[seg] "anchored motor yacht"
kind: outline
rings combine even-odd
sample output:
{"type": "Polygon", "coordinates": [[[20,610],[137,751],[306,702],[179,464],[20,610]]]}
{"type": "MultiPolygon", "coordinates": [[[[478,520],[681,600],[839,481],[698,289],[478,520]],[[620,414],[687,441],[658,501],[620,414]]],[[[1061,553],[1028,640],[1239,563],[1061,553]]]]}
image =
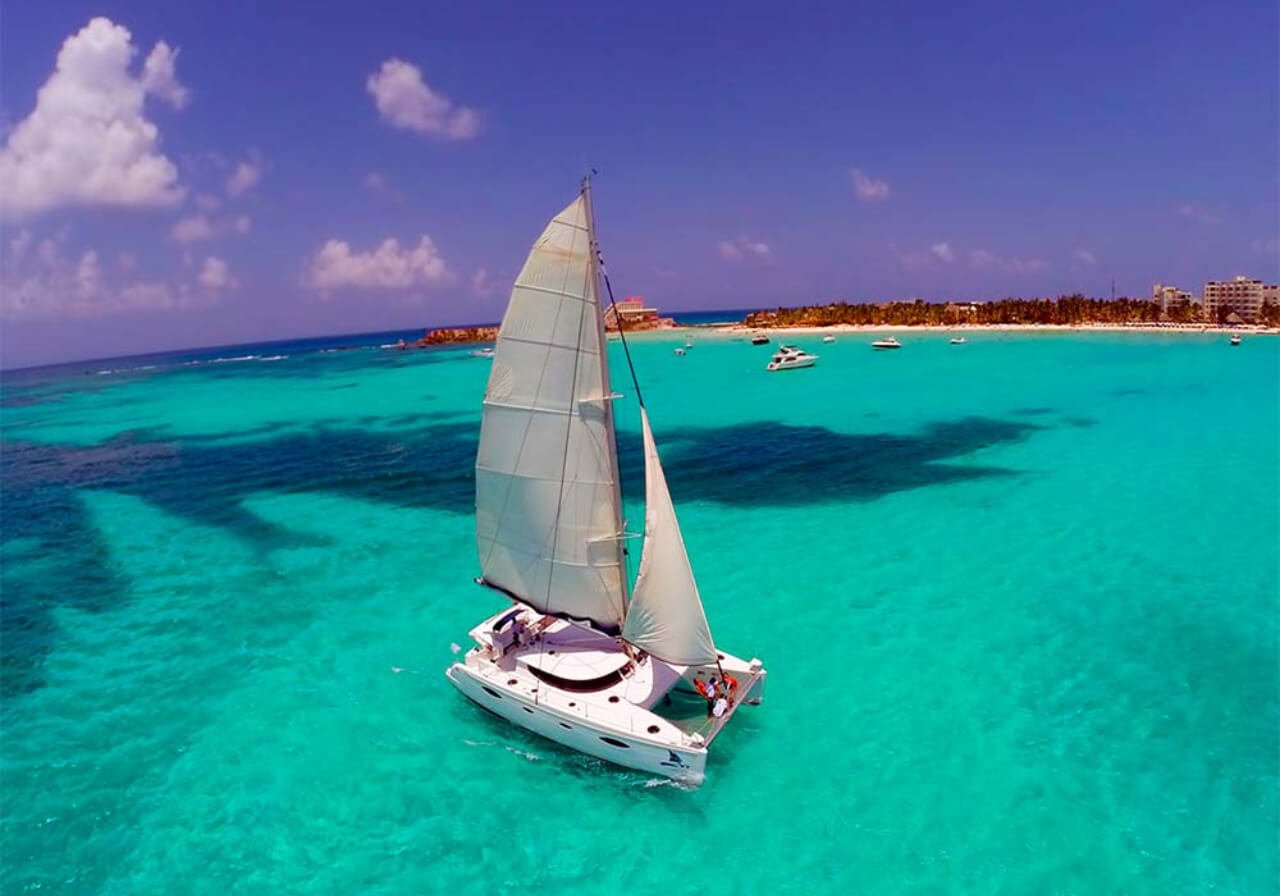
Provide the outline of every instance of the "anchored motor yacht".
{"type": "Polygon", "coordinates": [[[775,371],[811,367],[815,364],[819,356],[811,354],[792,346],[782,345],[765,368],[771,372],[775,371]]]}

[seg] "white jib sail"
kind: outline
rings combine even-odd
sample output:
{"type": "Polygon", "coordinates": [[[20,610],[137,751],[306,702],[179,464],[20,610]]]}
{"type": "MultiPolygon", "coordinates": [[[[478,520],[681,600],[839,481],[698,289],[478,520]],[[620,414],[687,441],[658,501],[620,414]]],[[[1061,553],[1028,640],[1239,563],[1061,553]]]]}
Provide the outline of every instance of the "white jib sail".
{"type": "Polygon", "coordinates": [[[584,193],[553,219],[533,247],[515,283],[497,339],[492,369],[486,390],[476,468],[476,534],[483,579],[541,610],[589,619],[606,626],[619,627],[624,616],[626,580],[623,566],[617,464],[604,338],[592,245],[589,199],[584,193]]]}
{"type": "Polygon", "coordinates": [[[646,497],[645,536],[637,579],[622,635],[630,643],[667,662],[685,665],[715,664],[717,655],[688,557],[646,413],[640,408],[645,457],[646,497]]]}

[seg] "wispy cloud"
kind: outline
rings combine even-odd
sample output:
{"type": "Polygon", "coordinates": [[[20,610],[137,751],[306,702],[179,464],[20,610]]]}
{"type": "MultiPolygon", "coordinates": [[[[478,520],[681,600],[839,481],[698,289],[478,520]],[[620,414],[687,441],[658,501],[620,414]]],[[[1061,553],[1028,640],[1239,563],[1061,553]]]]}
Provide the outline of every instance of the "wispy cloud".
{"type": "Polygon", "coordinates": [[[751,257],[763,259],[770,259],[772,251],[769,245],[761,241],[742,236],[734,240],[721,240],[717,246],[720,256],[727,260],[740,260],[751,257]]]}
{"type": "Polygon", "coordinates": [[[1258,255],[1269,256],[1280,255],[1280,239],[1276,238],[1260,239],[1251,241],[1250,246],[1251,251],[1258,255]]]}
{"type": "Polygon", "coordinates": [[[214,235],[214,227],[209,217],[201,213],[179,219],[172,227],[169,236],[171,240],[184,244],[212,239],[214,235]]]}
{"type": "Polygon", "coordinates": [[[971,250],[968,255],[970,266],[976,269],[996,269],[1014,273],[1032,273],[1046,270],[1049,266],[1044,260],[1035,258],[1024,258],[1013,256],[1006,257],[983,248],[971,250]]]}
{"type": "Polygon", "coordinates": [[[387,177],[379,171],[370,171],[364,175],[361,181],[362,185],[371,192],[395,204],[401,204],[405,201],[403,195],[393,187],[387,177]]]}
{"type": "Polygon", "coordinates": [[[228,264],[221,258],[210,256],[205,258],[198,280],[201,286],[216,291],[235,288],[239,282],[231,275],[228,264]]]}
{"type": "Polygon", "coordinates": [[[227,193],[234,198],[245,194],[255,187],[262,177],[264,168],[264,164],[260,154],[254,151],[249,159],[238,163],[226,182],[227,193]]]}
{"type": "Polygon", "coordinates": [[[944,262],[949,263],[953,262],[956,256],[954,251],[948,243],[944,241],[935,244],[930,247],[930,252],[938,259],[944,262]]]}
{"type": "Polygon", "coordinates": [[[1091,267],[1096,265],[1097,261],[1096,257],[1092,251],[1086,248],[1077,248],[1073,253],[1074,258],[1083,265],[1091,267]]]}
{"type": "Polygon", "coordinates": [[[476,270],[473,275],[471,281],[471,287],[474,294],[482,298],[488,298],[493,294],[497,286],[490,277],[486,269],[482,267],[476,270]]]}
{"type": "Polygon", "coordinates": [[[169,239],[180,244],[189,244],[197,242],[212,240],[229,233],[243,235],[249,233],[252,227],[251,218],[247,215],[240,215],[234,218],[211,216],[201,212],[180,219],[170,228],[169,239]]]}
{"type": "MultiPolygon", "coordinates": [[[[0,317],[9,320],[60,320],[94,318],[138,312],[174,310],[206,306],[217,302],[216,290],[200,290],[187,283],[172,284],[158,281],[113,278],[109,267],[105,271],[96,248],[67,252],[67,230],[36,242],[29,231],[23,230],[10,241],[8,256],[0,266],[0,317]]],[[[129,253],[122,253],[115,266],[119,275],[132,277],[136,261],[129,253]]]]}
{"type": "Polygon", "coordinates": [[[1217,224],[1221,222],[1221,218],[1211,212],[1199,204],[1187,202],[1181,205],[1178,209],[1179,215],[1202,224],[1217,224]]]}
{"type": "Polygon", "coordinates": [[[864,202],[881,201],[888,199],[891,192],[890,186],[885,180],[872,177],[859,169],[855,168],[849,171],[849,176],[857,197],[864,202]]]}

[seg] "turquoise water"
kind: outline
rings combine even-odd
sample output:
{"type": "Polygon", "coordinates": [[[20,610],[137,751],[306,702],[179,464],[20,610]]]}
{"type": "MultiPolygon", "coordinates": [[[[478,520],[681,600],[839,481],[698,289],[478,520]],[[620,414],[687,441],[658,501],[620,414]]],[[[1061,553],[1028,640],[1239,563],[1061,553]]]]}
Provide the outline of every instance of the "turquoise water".
{"type": "MultiPolygon", "coordinates": [[[[637,339],[633,352],[716,640],[734,653],[763,657],[771,673],[765,704],[742,711],[712,750],[706,785],[692,792],[568,752],[488,717],[461,698],[441,674],[472,624],[501,605],[474,584],[471,469],[487,363],[458,348],[425,352],[296,350],[235,360],[172,356],[7,375],[3,391],[2,888],[4,893],[485,893],[520,887],[547,893],[1270,894],[1278,885],[1280,429],[1280,339],[1252,338],[1233,349],[1218,335],[973,335],[959,348],[940,335],[902,334],[902,352],[873,353],[867,336],[793,340],[823,356],[815,369],[766,375],[767,348],[702,335],[683,359],[668,336],[637,339]]],[[[619,407],[630,518],[639,520],[640,466],[633,395],[619,407]]]]}

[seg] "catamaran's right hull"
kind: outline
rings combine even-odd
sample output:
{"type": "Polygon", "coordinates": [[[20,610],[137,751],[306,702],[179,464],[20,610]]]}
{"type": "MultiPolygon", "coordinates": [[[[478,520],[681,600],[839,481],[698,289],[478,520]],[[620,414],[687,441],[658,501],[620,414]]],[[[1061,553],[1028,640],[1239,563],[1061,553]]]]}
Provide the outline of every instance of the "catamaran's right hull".
{"type": "Polygon", "coordinates": [[[479,706],[531,732],[573,749],[615,764],[643,772],[675,779],[697,787],[703,781],[707,752],[705,748],[695,749],[655,744],[615,728],[594,726],[587,720],[562,714],[544,704],[536,704],[514,688],[504,686],[503,682],[485,677],[463,663],[455,663],[445,671],[448,677],[460,691],[479,706]]]}

